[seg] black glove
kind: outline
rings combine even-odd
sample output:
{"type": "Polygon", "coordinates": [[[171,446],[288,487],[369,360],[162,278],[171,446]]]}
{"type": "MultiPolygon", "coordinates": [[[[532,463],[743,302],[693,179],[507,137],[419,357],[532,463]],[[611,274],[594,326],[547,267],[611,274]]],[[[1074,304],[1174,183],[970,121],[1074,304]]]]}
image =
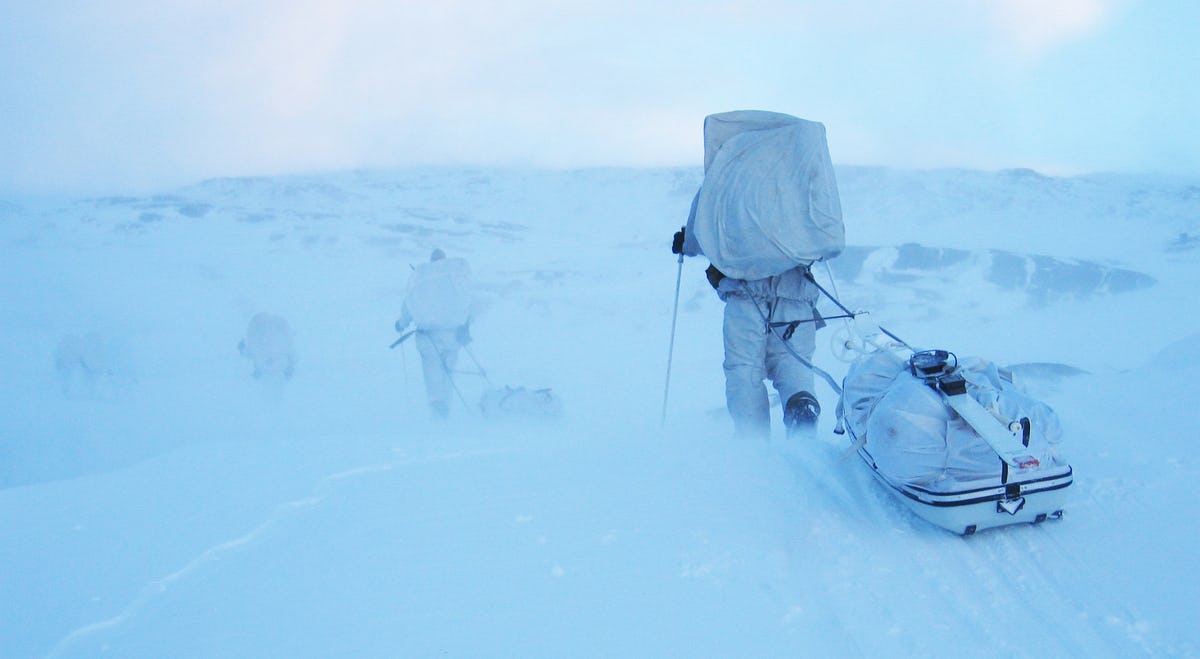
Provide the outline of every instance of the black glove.
{"type": "Polygon", "coordinates": [[[470,335],[468,323],[457,327],[456,338],[460,345],[465,346],[472,342],[472,338],[470,335]]]}
{"type": "Polygon", "coordinates": [[[722,273],[714,266],[710,264],[705,272],[707,278],[710,284],[714,289],[718,289],[720,283],[726,276],[722,273]]]}
{"type": "Polygon", "coordinates": [[[683,252],[683,248],[685,237],[685,227],[681,227],[681,229],[674,234],[671,250],[673,254],[680,254],[683,252]]]}
{"type": "Polygon", "coordinates": [[[408,324],[407,322],[402,323],[401,320],[397,320],[394,325],[395,330],[399,333],[403,333],[408,324]]]}

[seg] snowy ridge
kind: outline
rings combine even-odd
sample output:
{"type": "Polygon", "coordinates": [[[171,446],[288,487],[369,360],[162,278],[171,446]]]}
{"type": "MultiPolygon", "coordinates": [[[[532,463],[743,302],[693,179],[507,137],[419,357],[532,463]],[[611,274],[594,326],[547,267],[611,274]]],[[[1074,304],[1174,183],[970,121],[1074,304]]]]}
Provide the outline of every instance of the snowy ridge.
{"type": "MultiPolygon", "coordinates": [[[[720,307],[696,260],[685,263],[666,428],[658,426],[677,263],[667,249],[700,179],[697,169],[549,171],[445,168],[212,181],[150,197],[12,200],[0,206],[0,343],[0,401],[0,524],[8,531],[0,555],[0,645],[8,656],[481,656],[889,656],[904,655],[1189,656],[1200,651],[1192,619],[1200,586],[1191,564],[1200,548],[1186,516],[1199,503],[1194,443],[1200,337],[1190,313],[1200,281],[1200,252],[1180,236],[1200,233],[1194,183],[1118,176],[1059,179],[1026,172],[911,171],[839,168],[850,249],[831,264],[842,300],[911,342],[1014,365],[1018,378],[1061,415],[1075,479],[1065,520],[959,538],[923,523],[890,498],[833,432],[833,393],[821,388],[821,434],[809,443],[733,441],[723,408],[720,307]],[[435,247],[469,260],[486,303],[471,345],[495,383],[552,388],[564,402],[564,418],[550,423],[487,422],[458,405],[446,426],[427,419],[415,352],[387,349],[407,273],[435,247]],[[295,328],[298,368],[290,382],[256,381],[235,348],[252,314],[276,312],[295,328]],[[63,337],[91,333],[121,346],[91,383],[65,389],[53,355],[63,337]]],[[[818,334],[817,363],[839,377],[845,368],[826,347],[840,320],[818,334]]],[[[480,378],[463,373],[459,384],[470,401],[484,389],[480,378]]]]}

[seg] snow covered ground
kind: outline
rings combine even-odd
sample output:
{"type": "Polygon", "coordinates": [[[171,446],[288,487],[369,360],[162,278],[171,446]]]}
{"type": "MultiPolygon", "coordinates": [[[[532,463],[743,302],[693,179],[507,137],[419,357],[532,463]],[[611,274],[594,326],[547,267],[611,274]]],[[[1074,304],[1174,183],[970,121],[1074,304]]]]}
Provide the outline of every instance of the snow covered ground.
{"type": "MultiPolygon", "coordinates": [[[[1054,179],[1028,171],[904,171],[844,167],[839,171],[850,249],[832,264],[842,299],[909,342],[1024,366],[1028,387],[1061,415],[1076,477],[1065,519],[959,537],[930,526],[891,499],[833,433],[834,392],[819,390],[825,413],[819,438],[804,442],[734,440],[723,407],[719,302],[703,278],[704,261],[685,263],[666,424],[659,427],[677,262],[667,249],[701,178],[698,169],[552,171],[428,169],[213,181],[151,197],[0,199],[0,654],[10,657],[173,656],[1194,656],[1200,653],[1198,571],[1200,340],[1200,183],[1120,175],[1054,179]],[[470,261],[486,304],[471,347],[494,384],[554,388],[566,412],[557,422],[485,420],[459,404],[445,425],[429,420],[412,345],[388,350],[407,274],[434,246],[470,261]],[[294,328],[298,362],[290,382],[257,381],[236,348],[252,315],[278,313],[294,328]]],[[[817,362],[838,377],[846,370],[828,348],[833,326],[819,333],[817,362]]],[[[484,390],[482,378],[464,373],[458,383],[470,403],[484,390]]]]}

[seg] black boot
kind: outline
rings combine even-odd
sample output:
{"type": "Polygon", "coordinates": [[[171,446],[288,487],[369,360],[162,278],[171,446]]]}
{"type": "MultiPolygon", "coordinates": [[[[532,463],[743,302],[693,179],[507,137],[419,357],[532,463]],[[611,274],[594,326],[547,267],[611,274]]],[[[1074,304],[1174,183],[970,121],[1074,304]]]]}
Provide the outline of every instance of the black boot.
{"type": "Polygon", "coordinates": [[[787,436],[791,438],[803,435],[811,435],[815,434],[817,423],[820,413],[820,406],[814,395],[808,392],[802,391],[791,396],[785,405],[783,417],[784,423],[787,430],[787,436]]]}

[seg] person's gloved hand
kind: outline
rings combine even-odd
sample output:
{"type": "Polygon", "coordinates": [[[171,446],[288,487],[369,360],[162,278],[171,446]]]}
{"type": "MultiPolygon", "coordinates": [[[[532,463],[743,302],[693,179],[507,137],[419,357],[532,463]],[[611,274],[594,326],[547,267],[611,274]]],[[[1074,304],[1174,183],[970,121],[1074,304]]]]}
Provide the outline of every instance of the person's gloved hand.
{"type": "Polygon", "coordinates": [[[674,233],[671,250],[673,254],[682,254],[685,237],[685,227],[681,227],[680,230],[674,233]]]}
{"type": "Polygon", "coordinates": [[[403,333],[408,324],[407,322],[402,322],[401,320],[397,320],[394,326],[397,333],[403,333]]]}
{"type": "Polygon", "coordinates": [[[715,289],[719,289],[719,284],[726,276],[714,266],[710,264],[705,272],[707,278],[711,286],[715,289]]]}
{"type": "Polygon", "coordinates": [[[465,346],[472,342],[472,338],[470,335],[468,323],[457,327],[456,338],[460,345],[465,346]]]}

